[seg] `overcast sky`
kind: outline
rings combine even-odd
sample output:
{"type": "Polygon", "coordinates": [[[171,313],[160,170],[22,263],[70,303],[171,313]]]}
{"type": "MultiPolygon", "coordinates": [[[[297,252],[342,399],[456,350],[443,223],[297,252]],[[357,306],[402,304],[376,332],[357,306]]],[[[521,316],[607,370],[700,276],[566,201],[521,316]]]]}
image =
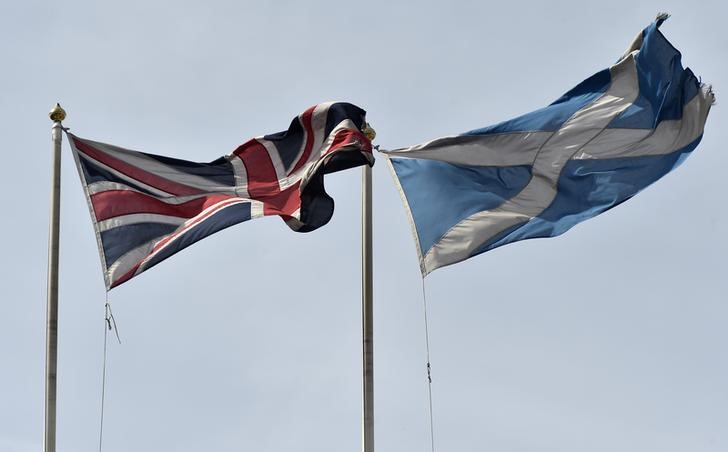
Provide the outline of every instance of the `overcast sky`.
{"type": "MultiPolygon", "coordinates": [[[[51,153],[49,108],[59,100],[69,113],[64,124],[80,136],[139,150],[205,162],[228,153],[251,137],[286,129],[291,119],[312,104],[330,100],[350,101],[366,109],[380,145],[389,149],[481,127],[545,106],[586,77],[612,64],[659,10],[673,13],[662,29],[697,75],[714,85],[719,103],[711,112],[702,144],[682,166],[625,204],[554,238],[516,243],[436,271],[427,278],[432,355],[435,446],[437,451],[632,451],[728,451],[728,311],[726,178],[728,131],[723,96],[728,96],[728,37],[725,2],[646,1],[578,2],[289,2],[208,1],[189,6],[180,1],[54,2],[23,0],[0,5],[0,86],[0,118],[5,138],[1,200],[3,208],[0,295],[0,451],[41,451],[43,422],[47,240],[51,153]]],[[[110,342],[103,451],[348,451],[360,449],[360,169],[327,176],[327,189],[337,202],[332,222],[311,234],[294,234],[279,218],[266,218],[236,225],[201,242],[109,293],[123,344],[110,342]]],[[[429,447],[421,277],[407,218],[382,159],[374,167],[375,397],[376,451],[428,451],[429,447]]],[[[97,451],[103,346],[104,287],[91,221],[68,147],[63,146],[57,451],[97,451]]]]}

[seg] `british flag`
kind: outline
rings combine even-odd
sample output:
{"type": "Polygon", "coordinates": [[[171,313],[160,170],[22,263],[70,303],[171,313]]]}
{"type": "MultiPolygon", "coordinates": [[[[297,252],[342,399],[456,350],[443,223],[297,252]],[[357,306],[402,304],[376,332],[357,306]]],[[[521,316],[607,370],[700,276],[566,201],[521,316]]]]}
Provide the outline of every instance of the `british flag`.
{"type": "Polygon", "coordinates": [[[363,132],[365,125],[365,111],[349,103],[326,103],[313,106],[294,119],[287,131],[252,139],[238,147],[233,153],[208,163],[198,163],[135,151],[81,138],[67,133],[87,199],[96,235],[107,290],[125,282],[199,240],[232,225],[263,216],[278,215],[294,230],[300,232],[311,231],[327,223],[333,214],[334,201],[324,190],[324,174],[366,164],[373,165],[372,144],[363,132]]]}

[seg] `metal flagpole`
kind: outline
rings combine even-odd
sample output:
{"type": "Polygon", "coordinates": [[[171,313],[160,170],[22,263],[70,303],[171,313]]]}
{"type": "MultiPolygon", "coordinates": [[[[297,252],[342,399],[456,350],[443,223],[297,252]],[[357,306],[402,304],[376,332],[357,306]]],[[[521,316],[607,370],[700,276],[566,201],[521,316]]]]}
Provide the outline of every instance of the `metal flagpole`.
{"type": "MultiPolygon", "coordinates": [[[[372,291],[373,286],[372,275],[373,271],[372,266],[372,171],[370,166],[364,165],[362,171],[362,321],[363,343],[363,372],[362,439],[362,452],[374,452],[374,408],[373,385],[373,311],[372,306],[373,302],[372,291]]],[[[373,140],[376,134],[372,128],[367,124],[364,131],[369,139],[373,140]]]]}
{"type": "Polygon", "coordinates": [[[372,230],[371,167],[364,165],[362,175],[362,315],[363,343],[363,435],[362,452],[374,452],[373,385],[373,359],[372,284],[372,230]]]}
{"type": "Polygon", "coordinates": [[[58,103],[48,114],[53,123],[52,129],[53,155],[49,236],[47,286],[46,350],[45,408],[45,423],[44,452],[55,452],[56,447],[56,388],[57,366],[57,334],[58,312],[58,273],[59,251],[60,201],[61,155],[62,126],[61,122],[65,119],[66,113],[58,103]]]}

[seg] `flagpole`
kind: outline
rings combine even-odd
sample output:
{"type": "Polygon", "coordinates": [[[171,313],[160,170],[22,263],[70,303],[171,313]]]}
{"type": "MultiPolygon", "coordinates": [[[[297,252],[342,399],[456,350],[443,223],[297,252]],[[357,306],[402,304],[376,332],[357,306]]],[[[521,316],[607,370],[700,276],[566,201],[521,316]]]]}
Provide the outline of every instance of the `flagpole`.
{"type": "MultiPolygon", "coordinates": [[[[362,386],[362,452],[374,452],[374,418],[373,375],[373,297],[372,222],[372,168],[365,164],[362,168],[362,333],[363,337],[362,346],[363,375],[362,386]]],[[[366,122],[363,131],[370,141],[374,140],[377,132],[366,122]]]]}
{"type": "Polygon", "coordinates": [[[51,197],[48,256],[47,291],[46,344],[45,412],[44,452],[55,452],[56,447],[56,393],[57,371],[57,334],[58,312],[58,273],[59,251],[60,201],[61,156],[62,122],[65,118],[66,114],[58,103],[48,114],[52,122],[53,160],[51,186],[51,197]]]}
{"type": "Polygon", "coordinates": [[[363,383],[362,452],[374,452],[374,412],[373,407],[374,403],[373,390],[373,333],[372,260],[372,171],[370,166],[364,164],[362,172],[362,320],[363,342],[363,383]]]}

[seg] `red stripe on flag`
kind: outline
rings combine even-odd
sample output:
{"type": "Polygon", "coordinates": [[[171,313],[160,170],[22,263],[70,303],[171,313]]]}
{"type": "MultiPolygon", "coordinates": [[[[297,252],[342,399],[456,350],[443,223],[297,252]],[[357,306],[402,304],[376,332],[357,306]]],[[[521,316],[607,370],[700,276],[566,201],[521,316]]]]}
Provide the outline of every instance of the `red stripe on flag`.
{"type": "Polygon", "coordinates": [[[300,181],[292,186],[278,193],[273,196],[262,199],[264,208],[264,215],[283,215],[290,216],[301,207],[301,199],[299,189],[300,181]]]}
{"type": "Polygon", "coordinates": [[[108,154],[94,147],[77,137],[70,135],[72,137],[74,145],[80,152],[126,175],[133,179],[168,193],[178,196],[182,196],[200,194],[205,192],[198,189],[160,177],[155,174],[146,171],[139,167],[130,164],[108,154]]]}
{"type": "Polygon", "coordinates": [[[238,147],[234,152],[242,161],[246,170],[248,182],[247,190],[250,198],[258,200],[277,195],[280,191],[280,184],[274,167],[267,150],[261,143],[254,139],[238,147]]]}
{"type": "Polygon", "coordinates": [[[372,149],[371,146],[371,141],[361,132],[351,129],[343,129],[336,134],[332,143],[326,153],[329,154],[336,151],[342,147],[353,145],[361,146],[361,152],[364,154],[371,154],[372,149]]]}
{"type": "Polygon", "coordinates": [[[149,195],[129,190],[108,190],[91,195],[91,200],[97,221],[101,221],[119,216],[133,214],[155,214],[168,215],[183,218],[191,218],[198,214],[205,209],[223,200],[233,198],[226,195],[212,195],[195,199],[179,204],[169,204],[149,195]]]}
{"type": "Polygon", "coordinates": [[[312,116],[316,106],[312,106],[301,115],[301,122],[306,132],[306,140],[304,150],[293,169],[288,174],[293,174],[306,164],[311,154],[315,137],[312,125],[312,116]]]}

